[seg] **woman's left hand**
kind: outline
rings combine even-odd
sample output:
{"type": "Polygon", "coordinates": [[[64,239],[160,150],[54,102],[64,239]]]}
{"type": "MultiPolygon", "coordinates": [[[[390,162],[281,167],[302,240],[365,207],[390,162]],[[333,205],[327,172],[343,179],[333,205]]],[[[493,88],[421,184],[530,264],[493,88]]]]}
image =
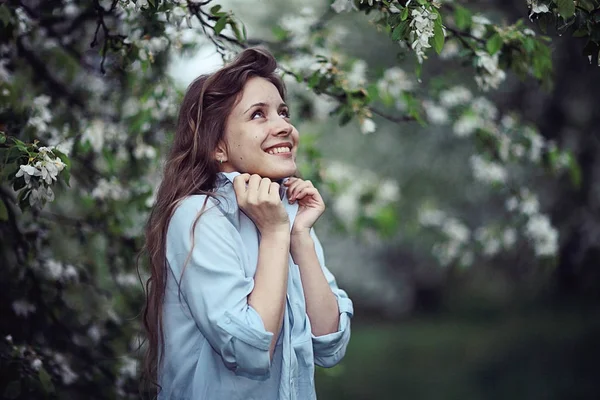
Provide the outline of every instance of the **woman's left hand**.
{"type": "Polygon", "coordinates": [[[284,184],[287,189],[287,196],[291,204],[296,200],[299,206],[292,230],[292,234],[295,234],[304,232],[308,233],[318,219],[323,213],[325,209],[325,204],[320,194],[310,181],[292,177],[287,180],[284,184]]]}

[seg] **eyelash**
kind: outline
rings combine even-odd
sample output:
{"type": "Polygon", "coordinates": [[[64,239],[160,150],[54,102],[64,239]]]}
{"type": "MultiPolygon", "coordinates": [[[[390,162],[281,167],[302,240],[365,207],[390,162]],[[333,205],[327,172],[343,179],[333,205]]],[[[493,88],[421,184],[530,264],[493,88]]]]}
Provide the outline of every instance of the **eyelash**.
{"type": "MultiPolygon", "coordinates": [[[[283,109],[279,112],[281,113],[285,113],[285,118],[290,118],[290,113],[289,109],[283,109]]],[[[252,120],[256,119],[253,117],[259,113],[264,115],[264,112],[261,110],[256,110],[256,111],[252,113],[251,118],[252,120]]]]}

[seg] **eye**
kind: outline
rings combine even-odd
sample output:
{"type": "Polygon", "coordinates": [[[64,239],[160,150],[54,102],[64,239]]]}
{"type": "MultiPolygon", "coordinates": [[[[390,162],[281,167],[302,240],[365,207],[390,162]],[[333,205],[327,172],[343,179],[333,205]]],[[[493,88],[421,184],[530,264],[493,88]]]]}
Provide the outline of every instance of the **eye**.
{"type": "Polygon", "coordinates": [[[283,115],[283,117],[286,118],[290,118],[290,113],[289,109],[285,108],[281,110],[280,111],[280,115],[284,114],[283,115]]]}
{"type": "Polygon", "coordinates": [[[262,110],[257,110],[252,113],[251,118],[252,120],[257,119],[254,117],[259,116],[264,117],[264,114],[262,110]]]}

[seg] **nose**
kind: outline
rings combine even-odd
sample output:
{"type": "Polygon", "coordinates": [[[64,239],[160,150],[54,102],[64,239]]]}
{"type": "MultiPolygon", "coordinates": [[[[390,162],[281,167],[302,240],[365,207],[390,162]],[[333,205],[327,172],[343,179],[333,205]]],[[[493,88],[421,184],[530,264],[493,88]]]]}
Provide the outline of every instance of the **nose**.
{"type": "Polygon", "coordinates": [[[278,136],[287,136],[291,134],[293,129],[293,126],[287,121],[283,118],[279,117],[274,120],[272,128],[274,130],[272,131],[273,135],[278,136]]]}

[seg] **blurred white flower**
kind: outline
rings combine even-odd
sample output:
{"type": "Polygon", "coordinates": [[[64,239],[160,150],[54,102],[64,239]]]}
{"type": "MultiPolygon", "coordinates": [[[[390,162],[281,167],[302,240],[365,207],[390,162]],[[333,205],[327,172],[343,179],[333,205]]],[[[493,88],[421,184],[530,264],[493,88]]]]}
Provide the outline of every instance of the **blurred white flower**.
{"type": "Polygon", "coordinates": [[[453,127],[453,131],[457,137],[466,137],[470,136],[478,129],[483,125],[483,122],[479,116],[473,115],[468,113],[464,113],[454,124],[453,127]]]}
{"type": "Polygon", "coordinates": [[[307,33],[310,32],[310,28],[316,21],[316,15],[312,7],[303,7],[300,12],[293,15],[289,15],[285,16],[280,19],[280,26],[290,34],[290,45],[294,47],[302,47],[308,45],[310,42],[310,35],[307,33]]]}
{"type": "Polygon", "coordinates": [[[154,159],[156,156],[156,150],[154,147],[142,142],[143,141],[138,141],[135,148],[133,152],[134,157],[137,159],[147,158],[148,159],[154,159]]]}
{"type": "Polygon", "coordinates": [[[94,151],[98,153],[102,150],[104,143],[104,139],[105,131],[106,127],[104,121],[98,119],[94,119],[90,124],[83,133],[82,138],[82,143],[89,143],[94,151]]]}
{"type": "Polygon", "coordinates": [[[480,15],[473,15],[472,20],[471,30],[470,32],[473,37],[480,39],[485,35],[486,30],[486,26],[491,24],[491,21],[485,17],[480,15]]]}
{"type": "Polygon", "coordinates": [[[426,99],[423,103],[423,107],[426,113],[428,120],[432,123],[438,125],[442,125],[448,123],[449,119],[448,111],[443,107],[434,103],[435,102],[426,99]]]}
{"type": "Polygon", "coordinates": [[[102,177],[98,182],[96,188],[94,188],[90,195],[94,198],[103,200],[108,199],[116,200],[120,200],[124,199],[128,197],[128,193],[113,176],[109,181],[102,177]]]}
{"type": "Polygon", "coordinates": [[[56,363],[59,367],[60,371],[60,374],[62,378],[63,384],[68,385],[74,383],[78,376],[71,368],[70,364],[67,360],[63,355],[59,353],[55,353],[53,358],[56,363]]]}
{"type": "Polygon", "coordinates": [[[337,13],[346,12],[352,11],[357,9],[354,4],[354,0],[337,0],[331,4],[331,8],[337,13]]]}
{"type": "Polygon", "coordinates": [[[486,91],[492,88],[497,89],[500,83],[506,79],[506,75],[505,71],[499,68],[499,60],[500,50],[493,55],[491,55],[485,51],[481,50],[477,50],[476,53],[477,57],[475,61],[480,73],[475,78],[477,84],[481,90],[486,91]]]}
{"type": "Polygon", "coordinates": [[[375,132],[376,128],[376,124],[373,120],[369,118],[365,118],[361,123],[360,127],[363,134],[367,134],[375,132]]]}
{"type": "Polygon", "coordinates": [[[446,218],[446,215],[443,211],[435,209],[424,208],[419,210],[418,215],[418,219],[420,224],[424,226],[441,226],[446,218]]]}
{"type": "Polygon", "coordinates": [[[400,196],[400,191],[398,185],[395,181],[389,180],[384,180],[377,186],[376,198],[381,201],[385,203],[390,203],[394,202],[398,200],[400,196]]]}
{"type": "Polygon", "coordinates": [[[27,301],[28,300],[20,299],[22,300],[17,300],[13,301],[12,306],[14,313],[18,316],[22,317],[26,317],[30,314],[36,311],[36,307],[32,304],[27,301]]]}
{"type": "Polygon", "coordinates": [[[39,358],[35,358],[31,363],[31,366],[33,370],[38,371],[41,369],[43,363],[42,362],[39,358]]]}
{"type": "Polygon", "coordinates": [[[513,228],[506,228],[503,233],[503,236],[502,236],[504,248],[507,249],[511,248],[516,242],[516,240],[517,234],[515,229],[513,228]]]}
{"type": "Polygon", "coordinates": [[[405,71],[398,67],[392,67],[385,71],[382,78],[377,83],[378,91],[383,94],[386,93],[395,98],[399,97],[404,91],[412,91],[415,85],[413,80],[409,78],[405,71]]]}
{"type": "Polygon", "coordinates": [[[446,90],[442,91],[439,96],[441,105],[446,108],[450,108],[470,102],[473,96],[470,90],[463,86],[459,85],[446,90]]]}
{"type": "Polygon", "coordinates": [[[526,234],[534,243],[534,248],[537,256],[553,256],[557,254],[558,250],[558,233],[551,224],[549,219],[546,215],[536,214],[531,216],[526,226],[526,234]]]}
{"type": "Polygon", "coordinates": [[[487,183],[494,183],[498,182],[502,183],[506,181],[507,177],[507,172],[505,168],[501,165],[497,163],[483,159],[480,155],[473,155],[470,159],[470,163],[473,171],[474,177],[478,180],[487,183]]]}
{"type": "Polygon", "coordinates": [[[453,40],[445,42],[444,46],[439,56],[441,59],[446,60],[453,58],[458,55],[460,50],[460,46],[458,44],[455,40],[453,40]]]}
{"type": "Polygon", "coordinates": [[[137,276],[131,273],[119,273],[115,278],[116,281],[119,285],[124,286],[136,286],[140,284],[139,279],[137,276]]]}
{"type": "Polygon", "coordinates": [[[363,60],[356,60],[352,65],[352,69],[347,73],[346,77],[348,84],[348,88],[355,90],[364,86],[366,82],[366,77],[367,63],[363,60]]]}
{"type": "Polygon", "coordinates": [[[458,220],[454,218],[446,218],[442,225],[442,231],[452,240],[460,244],[465,244],[469,240],[470,232],[468,228],[458,220]]]}

